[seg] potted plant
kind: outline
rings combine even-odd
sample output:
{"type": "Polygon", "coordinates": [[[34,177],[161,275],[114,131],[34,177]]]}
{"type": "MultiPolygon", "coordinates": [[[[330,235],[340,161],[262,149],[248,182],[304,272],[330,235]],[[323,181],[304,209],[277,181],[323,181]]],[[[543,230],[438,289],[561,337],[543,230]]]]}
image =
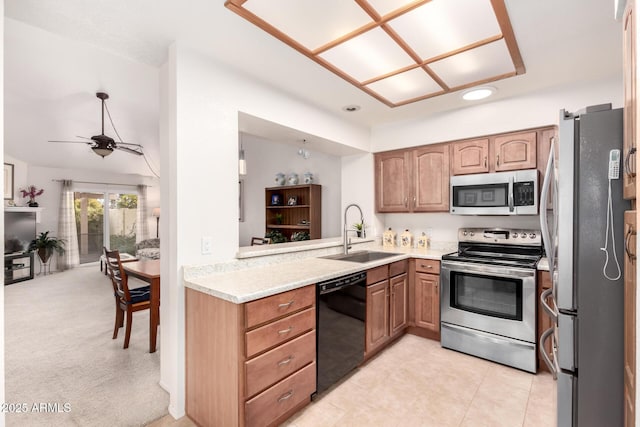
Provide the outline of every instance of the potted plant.
{"type": "Polygon", "coordinates": [[[38,190],[34,185],[29,185],[26,189],[20,190],[21,194],[23,198],[29,197],[28,207],[38,207],[38,203],[35,201],[35,197],[40,196],[45,191],[42,189],[38,190]]]}
{"type": "Polygon", "coordinates": [[[283,218],[283,214],[279,213],[276,213],[274,216],[275,223],[278,224],[282,224],[283,218]]]}
{"type": "Polygon", "coordinates": [[[270,239],[270,242],[273,244],[279,243],[283,243],[287,241],[287,238],[278,230],[271,230],[271,231],[265,234],[265,237],[270,239]]]}
{"type": "Polygon", "coordinates": [[[49,231],[41,232],[36,239],[32,240],[29,246],[29,251],[36,251],[43,264],[46,264],[55,250],[59,254],[63,254],[65,250],[64,247],[64,240],[53,237],[49,237],[49,231]]]}
{"type": "Polygon", "coordinates": [[[362,237],[362,233],[364,229],[364,223],[355,223],[354,222],[353,227],[356,231],[357,237],[362,237]]]}

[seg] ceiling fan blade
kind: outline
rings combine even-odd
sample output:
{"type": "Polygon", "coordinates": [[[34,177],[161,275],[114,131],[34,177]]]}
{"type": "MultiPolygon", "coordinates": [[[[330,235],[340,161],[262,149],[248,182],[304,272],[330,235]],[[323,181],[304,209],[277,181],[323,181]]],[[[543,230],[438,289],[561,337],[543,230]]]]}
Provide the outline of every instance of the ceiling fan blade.
{"type": "Polygon", "coordinates": [[[91,142],[79,141],[73,141],[55,140],[50,140],[47,142],[60,143],[72,143],[87,144],[91,145],[91,142]]]}
{"type": "Polygon", "coordinates": [[[127,145],[134,146],[142,148],[142,145],[133,143],[116,142],[117,145],[127,145]]]}
{"type": "Polygon", "coordinates": [[[77,138],[85,139],[90,140],[92,139],[88,137],[80,136],[76,135],[77,138]]]}
{"type": "Polygon", "coordinates": [[[115,148],[132,154],[141,155],[139,156],[143,155],[143,152],[135,150],[127,147],[117,146],[115,148]]]}

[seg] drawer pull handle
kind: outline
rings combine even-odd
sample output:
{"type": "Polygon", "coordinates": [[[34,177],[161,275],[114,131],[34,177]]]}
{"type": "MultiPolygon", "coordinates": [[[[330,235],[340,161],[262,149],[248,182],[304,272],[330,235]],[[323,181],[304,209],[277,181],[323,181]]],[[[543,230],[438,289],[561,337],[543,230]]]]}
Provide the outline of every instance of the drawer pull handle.
{"type": "Polygon", "coordinates": [[[421,265],[421,268],[431,269],[434,268],[430,265],[421,265]]]}
{"type": "Polygon", "coordinates": [[[280,402],[286,401],[292,397],[294,393],[294,389],[290,390],[286,393],[279,397],[277,401],[280,402]]]}
{"type": "Polygon", "coordinates": [[[279,334],[281,335],[290,333],[292,330],[293,329],[292,326],[288,327],[287,329],[279,330],[278,333],[279,334]]]}
{"type": "Polygon", "coordinates": [[[293,355],[292,355],[287,358],[277,363],[277,366],[281,366],[289,364],[293,359],[294,358],[293,355]]]}
{"type": "Polygon", "coordinates": [[[292,300],[286,303],[282,303],[277,306],[280,308],[289,308],[294,302],[294,300],[292,300]]]}

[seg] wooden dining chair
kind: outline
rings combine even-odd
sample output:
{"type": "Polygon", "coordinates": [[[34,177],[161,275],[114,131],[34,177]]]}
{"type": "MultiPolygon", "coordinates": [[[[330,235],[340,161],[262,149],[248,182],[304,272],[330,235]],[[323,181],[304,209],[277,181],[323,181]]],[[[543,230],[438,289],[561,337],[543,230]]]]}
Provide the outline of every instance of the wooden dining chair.
{"type": "Polygon", "coordinates": [[[126,322],[125,339],[123,348],[126,349],[129,345],[131,331],[133,312],[144,310],[150,308],[150,287],[146,286],[134,289],[129,289],[127,276],[122,267],[119,251],[109,251],[105,248],[103,248],[105,255],[108,275],[111,279],[114,291],[114,295],[116,300],[116,316],[114,328],[113,339],[117,338],[119,328],[123,326],[124,316],[126,312],[126,322]]]}
{"type": "Polygon", "coordinates": [[[252,236],[251,242],[251,246],[258,245],[263,245],[271,243],[269,238],[253,237],[252,236]]]}

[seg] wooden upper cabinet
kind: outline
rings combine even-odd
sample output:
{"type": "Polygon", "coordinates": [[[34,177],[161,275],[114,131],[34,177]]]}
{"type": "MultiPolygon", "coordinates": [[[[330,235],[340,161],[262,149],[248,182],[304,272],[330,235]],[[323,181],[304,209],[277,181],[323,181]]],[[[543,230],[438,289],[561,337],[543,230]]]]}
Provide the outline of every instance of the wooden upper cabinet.
{"type": "Polygon", "coordinates": [[[627,3],[623,20],[623,63],[624,97],[623,156],[623,194],[625,199],[636,199],[636,150],[636,61],[634,11],[635,0],[629,0],[627,3]]]}
{"type": "Polygon", "coordinates": [[[410,207],[412,212],[440,212],[449,210],[449,179],[450,173],[449,169],[450,163],[449,152],[450,148],[449,144],[438,144],[427,146],[413,151],[413,183],[412,187],[413,193],[412,202],[410,207]]]}
{"type": "Polygon", "coordinates": [[[380,153],[375,155],[375,176],[376,206],[378,212],[404,212],[408,211],[410,196],[410,170],[411,164],[409,151],[404,150],[400,151],[380,153]]]}
{"type": "Polygon", "coordinates": [[[531,131],[514,133],[492,137],[491,145],[494,163],[493,164],[495,172],[528,169],[533,169],[537,167],[537,131],[531,131]]]}
{"type": "Polygon", "coordinates": [[[489,166],[488,162],[489,152],[489,138],[475,140],[455,142],[451,144],[452,158],[452,175],[459,175],[489,172],[489,166]]]}

